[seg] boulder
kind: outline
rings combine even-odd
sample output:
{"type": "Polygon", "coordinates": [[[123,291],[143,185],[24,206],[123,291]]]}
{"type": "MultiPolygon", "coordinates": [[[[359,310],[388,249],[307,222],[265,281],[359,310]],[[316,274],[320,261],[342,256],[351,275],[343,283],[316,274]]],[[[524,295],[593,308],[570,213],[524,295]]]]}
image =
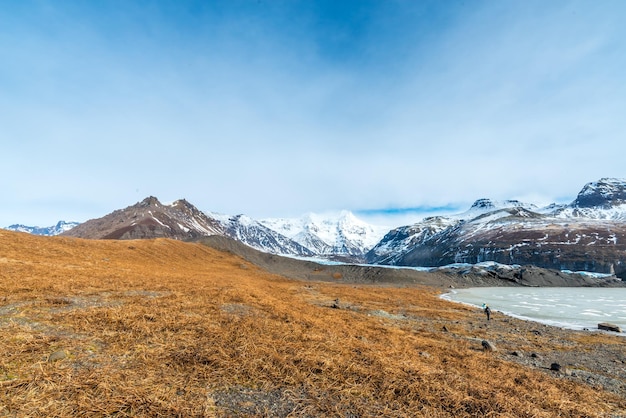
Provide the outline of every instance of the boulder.
{"type": "Polygon", "coordinates": [[[621,333],[622,332],[621,327],[620,327],[617,325],[609,323],[599,323],[598,325],[598,329],[603,330],[621,333]]]}
{"type": "Polygon", "coordinates": [[[67,353],[63,350],[57,350],[49,355],[47,359],[47,362],[54,362],[65,359],[67,357],[67,353]]]}
{"type": "Polygon", "coordinates": [[[487,340],[482,340],[481,344],[483,348],[484,351],[496,351],[496,349],[495,345],[487,340]]]}

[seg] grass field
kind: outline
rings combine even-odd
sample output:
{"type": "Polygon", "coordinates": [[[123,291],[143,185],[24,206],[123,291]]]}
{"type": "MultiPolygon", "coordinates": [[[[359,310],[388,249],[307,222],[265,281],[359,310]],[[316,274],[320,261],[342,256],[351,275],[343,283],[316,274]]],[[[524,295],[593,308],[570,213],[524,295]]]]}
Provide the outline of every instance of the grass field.
{"type": "MultiPolygon", "coordinates": [[[[615,394],[507,361],[497,353],[482,351],[483,328],[466,326],[484,322],[482,312],[438,299],[435,288],[378,286],[291,280],[265,272],[238,257],[200,245],[169,240],[103,241],[40,237],[0,230],[0,417],[43,416],[325,416],[348,417],[384,416],[395,417],[569,417],[618,416],[626,411],[626,400],[615,394]]],[[[551,341],[518,335],[512,338],[520,349],[533,344],[551,345],[551,341]]],[[[620,344],[616,338],[592,336],[607,344],[620,344]]]]}

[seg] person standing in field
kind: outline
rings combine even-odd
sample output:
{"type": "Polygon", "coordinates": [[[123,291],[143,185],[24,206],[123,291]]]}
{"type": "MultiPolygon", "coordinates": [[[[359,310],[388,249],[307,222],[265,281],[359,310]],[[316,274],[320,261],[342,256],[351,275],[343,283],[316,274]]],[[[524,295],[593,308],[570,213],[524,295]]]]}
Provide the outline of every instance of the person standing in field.
{"type": "Polygon", "coordinates": [[[482,308],[483,306],[483,310],[487,317],[487,320],[490,320],[491,310],[489,306],[484,303],[483,302],[482,308]]]}

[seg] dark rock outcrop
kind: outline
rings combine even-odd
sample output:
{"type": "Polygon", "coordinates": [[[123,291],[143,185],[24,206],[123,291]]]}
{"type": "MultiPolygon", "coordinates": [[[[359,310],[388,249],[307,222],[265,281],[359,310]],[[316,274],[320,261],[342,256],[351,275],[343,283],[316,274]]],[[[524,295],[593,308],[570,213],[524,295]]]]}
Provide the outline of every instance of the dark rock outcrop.
{"type": "Polygon", "coordinates": [[[497,350],[496,346],[491,342],[487,340],[482,340],[481,343],[483,350],[486,351],[492,352],[497,350]]]}
{"type": "Polygon", "coordinates": [[[598,329],[603,330],[615,332],[620,333],[622,332],[621,327],[620,327],[617,325],[609,323],[599,323],[598,325],[598,329]]]}

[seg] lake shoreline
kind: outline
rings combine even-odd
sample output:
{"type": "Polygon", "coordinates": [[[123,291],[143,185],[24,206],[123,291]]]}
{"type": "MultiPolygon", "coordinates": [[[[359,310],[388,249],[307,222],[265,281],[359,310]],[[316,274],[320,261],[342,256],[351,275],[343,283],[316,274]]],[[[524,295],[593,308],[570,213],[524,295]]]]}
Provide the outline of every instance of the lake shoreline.
{"type": "MultiPolygon", "coordinates": [[[[613,294],[618,293],[619,301],[614,301],[622,316],[612,317],[608,315],[598,316],[597,321],[584,321],[581,315],[555,315],[544,317],[528,312],[524,313],[511,307],[511,304],[519,303],[508,299],[498,299],[488,293],[497,293],[500,297],[508,287],[469,287],[467,288],[452,289],[440,295],[442,299],[476,308],[480,308],[484,302],[490,305],[491,309],[504,315],[521,320],[535,322],[569,330],[608,333],[622,337],[626,337],[626,333],[619,333],[612,331],[605,331],[598,328],[598,324],[603,323],[615,324],[623,329],[626,327],[626,292],[619,291],[612,291],[613,294]],[[501,304],[509,304],[509,308],[503,308],[501,304]]],[[[556,304],[554,297],[558,292],[576,295],[579,291],[581,295],[595,293],[597,298],[602,288],[580,287],[557,288],[549,287],[531,288],[511,287],[511,292],[518,295],[527,292],[537,295],[542,293],[547,289],[551,289],[555,292],[546,295],[552,302],[556,304]]],[[[578,304],[577,310],[583,310],[584,306],[579,298],[572,302],[569,298],[565,300],[578,304]]],[[[543,307],[547,310],[551,308],[547,306],[543,307]]],[[[574,305],[569,305],[571,310],[574,305]]],[[[563,298],[569,296],[564,294],[563,298]]]]}
{"type": "MultiPolygon", "coordinates": [[[[613,392],[626,400],[626,349],[623,338],[626,334],[592,329],[575,329],[542,322],[528,318],[521,318],[498,309],[493,310],[489,321],[479,305],[466,302],[448,299],[449,292],[439,294],[439,298],[455,305],[464,305],[471,313],[467,320],[460,324],[477,340],[486,340],[494,344],[500,357],[505,360],[514,362],[533,369],[539,370],[558,378],[578,381],[596,388],[613,392]]],[[[449,331],[454,332],[456,328],[449,326],[449,331]]]]}

